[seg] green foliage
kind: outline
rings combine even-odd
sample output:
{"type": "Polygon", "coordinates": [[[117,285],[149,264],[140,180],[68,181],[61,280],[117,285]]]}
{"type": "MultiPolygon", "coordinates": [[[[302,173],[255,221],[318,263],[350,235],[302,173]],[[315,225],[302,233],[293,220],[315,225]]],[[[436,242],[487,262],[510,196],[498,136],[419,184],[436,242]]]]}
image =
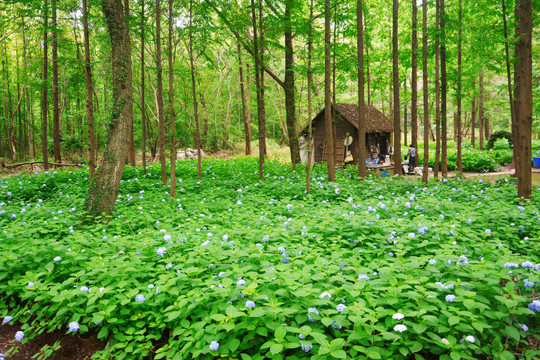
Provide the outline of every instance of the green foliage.
{"type": "Polygon", "coordinates": [[[491,135],[486,145],[487,150],[496,149],[501,149],[508,148],[508,147],[512,148],[513,142],[512,133],[509,132],[504,130],[500,130],[491,134],[491,135]],[[506,140],[506,142],[500,142],[500,140],[506,140]]]}
{"type": "Polygon", "coordinates": [[[113,218],[108,224],[80,225],[82,203],[88,182],[86,170],[50,172],[1,180],[0,199],[0,316],[9,315],[22,324],[28,340],[41,331],[67,330],[70,322],[77,321],[82,333],[95,332],[110,345],[95,357],[103,359],[142,359],[154,353],[156,359],[233,357],[245,359],[344,358],[401,359],[437,356],[443,359],[504,358],[504,353],[519,347],[527,359],[538,357],[538,350],[527,349],[527,336],[538,337],[537,315],[527,308],[535,290],[524,286],[523,280],[540,282],[539,266],[507,269],[508,263],[540,262],[538,250],[540,192],[534,189],[530,205],[520,208],[515,200],[516,185],[507,179],[494,183],[456,179],[422,185],[411,179],[394,178],[358,180],[353,166],[338,172],[336,184],[327,183],[324,165],[314,166],[311,195],[305,195],[304,168],[300,165],[295,173],[289,166],[267,161],[264,180],[259,183],[256,158],[247,157],[230,160],[204,160],[203,180],[198,182],[196,161],[177,163],[178,199],[171,199],[159,179],[159,165],[152,165],[144,176],[140,168],[126,167],[113,218]],[[217,351],[209,348],[213,340],[219,343],[217,351]],[[406,331],[398,332],[396,325],[406,325],[406,331]],[[37,196],[31,197],[25,188],[32,188],[37,196]],[[446,301],[447,295],[456,295],[452,302],[446,301]],[[529,326],[526,334],[519,324],[529,326]],[[474,343],[464,339],[474,336],[474,343]]]}

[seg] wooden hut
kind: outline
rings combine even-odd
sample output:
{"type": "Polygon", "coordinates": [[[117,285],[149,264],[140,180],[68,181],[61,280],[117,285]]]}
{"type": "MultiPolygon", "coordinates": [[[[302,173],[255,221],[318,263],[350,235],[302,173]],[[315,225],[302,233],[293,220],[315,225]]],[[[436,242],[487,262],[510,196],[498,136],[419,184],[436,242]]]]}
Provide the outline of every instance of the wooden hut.
{"type": "MultiPolygon", "coordinates": [[[[347,149],[352,152],[353,163],[357,164],[359,155],[358,132],[358,120],[359,116],[358,105],[350,104],[332,104],[332,118],[335,148],[335,163],[340,164],[344,163],[347,156],[347,149]],[[346,137],[352,136],[352,143],[346,147],[346,137]]],[[[366,117],[365,121],[366,137],[366,151],[373,156],[378,155],[382,158],[391,152],[391,141],[393,130],[393,123],[381,112],[373,106],[366,105],[366,117]]],[[[315,117],[312,121],[313,133],[313,138],[312,157],[313,162],[319,162],[326,161],[327,157],[325,118],[325,112],[323,108],[315,117]]],[[[307,126],[302,132],[305,137],[308,133],[307,126]]],[[[303,157],[307,162],[307,154],[303,157]]]]}

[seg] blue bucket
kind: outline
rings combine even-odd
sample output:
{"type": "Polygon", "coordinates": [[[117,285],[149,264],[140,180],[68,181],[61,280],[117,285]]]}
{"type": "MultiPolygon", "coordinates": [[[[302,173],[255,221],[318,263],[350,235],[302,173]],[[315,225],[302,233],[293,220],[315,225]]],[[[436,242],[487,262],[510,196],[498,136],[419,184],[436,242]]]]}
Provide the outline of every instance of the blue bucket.
{"type": "Polygon", "coordinates": [[[533,157],[533,167],[536,168],[540,168],[540,157],[533,157]]]}

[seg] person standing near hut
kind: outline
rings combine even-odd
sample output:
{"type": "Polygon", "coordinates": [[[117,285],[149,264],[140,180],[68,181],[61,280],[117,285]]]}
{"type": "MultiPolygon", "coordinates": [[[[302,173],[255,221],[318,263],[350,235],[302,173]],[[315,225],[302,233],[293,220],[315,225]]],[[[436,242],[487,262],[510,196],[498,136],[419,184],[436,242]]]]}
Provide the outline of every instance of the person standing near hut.
{"type": "Polygon", "coordinates": [[[416,163],[417,157],[417,149],[412,146],[414,145],[411,144],[408,151],[409,163],[409,172],[414,172],[414,169],[417,165],[417,161],[416,163]]]}

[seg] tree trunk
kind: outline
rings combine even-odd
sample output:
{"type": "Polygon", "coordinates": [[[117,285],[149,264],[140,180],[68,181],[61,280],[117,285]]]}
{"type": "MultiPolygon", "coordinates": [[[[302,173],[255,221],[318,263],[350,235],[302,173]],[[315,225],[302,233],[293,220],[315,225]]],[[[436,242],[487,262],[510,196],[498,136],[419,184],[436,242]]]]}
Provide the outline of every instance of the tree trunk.
{"type": "Polygon", "coordinates": [[[312,155],[313,138],[312,119],[312,88],[313,78],[311,66],[312,66],[313,40],[313,22],[314,0],[311,0],[310,5],[310,18],[308,34],[308,50],[307,73],[308,101],[308,137],[307,152],[308,158],[306,170],[306,193],[309,194],[310,192],[311,177],[312,155]]]}
{"type": "Polygon", "coordinates": [[[457,162],[456,166],[458,172],[463,172],[462,159],[462,131],[461,127],[462,119],[462,0],[459,0],[459,17],[458,44],[458,69],[457,78],[458,82],[457,87],[457,111],[455,125],[456,129],[455,131],[456,135],[457,147],[457,162]]]}
{"type": "Polygon", "coordinates": [[[476,96],[475,96],[472,101],[471,118],[470,126],[471,130],[471,145],[474,150],[475,144],[475,136],[476,116],[476,96]]]}
{"type": "Polygon", "coordinates": [[[242,108],[242,117],[244,126],[245,140],[245,155],[251,155],[251,122],[248,116],[248,112],[247,110],[248,104],[246,104],[246,98],[244,82],[243,70],[241,50],[241,45],[239,41],[237,41],[237,46],[239,62],[239,68],[240,88],[242,108]]]}
{"type": "Polygon", "coordinates": [[[107,217],[111,215],[115,205],[129,145],[129,116],[133,104],[132,91],[131,47],[122,0],[102,0],[103,15],[106,20],[111,43],[111,59],[113,100],[109,131],[110,136],[99,168],[95,176],[90,183],[83,208],[91,218],[85,221],[90,222],[104,213],[107,217]]]}
{"type": "Polygon", "coordinates": [[[156,57],[157,79],[157,106],[158,118],[159,140],[159,156],[161,168],[161,180],[164,185],[167,183],[166,164],[165,149],[166,145],[165,132],[164,107],[162,74],[163,70],[162,68],[161,49],[161,7],[160,0],[156,0],[156,57]]]}
{"type": "Polygon", "coordinates": [[[363,51],[364,47],[363,18],[363,0],[357,0],[357,45],[358,67],[358,105],[359,109],[358,130],[358,145],[359,149],[357,163],[358,161],[359,178],[364,179],[366,175],[366,161],[365,163],[366,155],[365,132],[365,94],[364,63],[364,55],[363,51]]]}
{"type": "Polygon", "coordinates": [[[412,19],[412,63],[411,86],[411,143],[414,148],[418,150],[418,99],[417,101],[418,94],[417,63],[418,42],[417,33],[417,14],[418,10],[417,5],[417,0],[412,0],[412,6],[413,10],[412,19]]]}
{"type": "Polygon", "coordinates": [[[57,19],[57,0],[53,0],[52,37],[52,54],[53,76],[53,130],[54,154],[55,162],[61,163],[60,142],[60,118],[59,99],[58,76],[58,38],[57,34],[58,30],[57,19]]]}
{"type": "Polygon", "coordinates": [[[521,198],[531,199],[532,183],[531,165],[532,159],[532,145],[531,141],[532,127],[532,108],[533,110],[532,96],[532,0],[519,0],[516,4],[515,16],[517,21],[516,35],[517,41],[515,45],[515,56],[516,62],[514,68],[514,73],[515,91],[514,95],[517,130],[516,143],[513,145],[517,145],[516,172],[518,179],[518,189],[517,196],[521,198]]]}
{"type": "Polygon", "coordinates": [[[145,10],[145,1],[143,0],[141,2],[141,47],[140,51],[141,63],[141,111],[142,133],[142,158],[143,174],[146,174],[146,141],[147,137],[146,130],[145,88],[145,10]]]}
{"type": "MultiPolygon", "coordinates": [[[[257,24],[257,20],[254,0],[251,0],[252,12],[253,35],[254,47],[255,71],[257,94],[258,131],[259,133],[259,179],[263,180],[263,173],[264,159],[266,151],[265,140],[265,119],[263,79],[264,79],[263,65],[262,61],[263,57],[262,48],[260,50],[257,24]]],[[[259,2],[259,7],[261,8],[261,2],[259,2]]],[[[262,38],[260,43],[262,46],[262,38]]]]}
{"type": "Polygon", "coordinates": [[[291,1],[285,1],[284,22],[285,50],[285,78],[284,83],[286,112],[287,128],[289,140],[289,144],[291,153],[291,158],[293,170],[296,170],[296,165],[300,160],[299,147],[296,120],[295,97],[295,80],[294,63],[293,40],[293,35],[291,21],[291,1]]]}
{"type": "Polygon", "coordinates": [[[44,165],[44,170],[49,169],[48,156],[48,96],[48,26],[48,0],[44,0],[44,38],[43,47],[44,51],[43,72],[42,97],[42,154],[44,165]]]}
{"type": "Polygon", "coordinates": [[[442,39],[441,50],[441,115],[442,148],[441,150],[442,154],[441,159],[442,176],[447,178],[447,172],[448,168],[447,163],[448,154],[447,147],[447,138],[448,134],[447,127],[447,81],[446,58],[446,33],[445,24],[446,20],[445,5],[445,0],[440,0],[441,22],[441,35],[442,39]]]}
{"type": "Polygon", "coordinates": [[[440,49],[439,44],[439,40],[440,36],[438,34],[439,29],[440,7],[440,0],[436,0],[436,24],[435,47],[435,82],[436,104],[436,149],[434,169],[434,177],[438,177],[440,164],[441,142],[441,133],[440,124],[441,120],[440,97],[439,58],[439,53],[440,49]]]}
{"type": "MultiPolygon", "coordinates": [[[[404,145],[407,149],[408,143],[408,130],[407,126],[408,120],[407,116],[408,116],[407,102],[404,102],[404,112],[403,129],[404,141],[404,145]]],[[[406,80],[405,78],[404,85],[404,94],[407,94],[406,80]]]]}
{"type": "Polygon", "coordinates": [[[514,146],[512,147],[513,151],[513,157],[512,162],[515,164],[517,145],[516,147],[517,141],[516,136],[517,132],[515,115],[514,102],[512,94],[512,83],[511,70],[509,48],[509,43],[507,25],[505,0],[502,0],[502,8],[503,22],[505,42],[505,50],[506,64],[507,76],[508,92],[510,108],[511,116],[511,126],[513,141],[514,146]]]}
{"type": "Polygon", "coordinates": [[[169,117],[171,125],[171,176],[171,189],[170,194],[172,198],[176,198],[176,186],[175,182],[176,176],[176,162],[177,158],[176,147],[176,123],[174,109],[174,93],[173,60],[173,51],[174,51],[172,43],[173,31],[173,0],[169,0],[168,3],[169,18],[168,31],[168,48],[169,52],[168,55],[169,77],[169,117]]]}
{"type": "MultiPolygon", "coordinates": [[[[33,160],[35,156],[34,145],[32,139],[32,132],[33,126],[32,119],[30,98],[28,86],[25,87],[26,103],[26,138],[28,149],[29,158],[33,160]]],[[[27,57],[27,50],[25,29],[24,16],[23,15],[22,20],[23,52],[23,58],[24,64],[26,81],[29,77],[29,73],[27,57]]]]}
{"type": "Polygon", "coordinates": [[[325,90],[325,122],[326,140],[327,158],[328,178],[330,182],[335,182],[335,165],[334,144],[332,120],[331,107],[331,66],[330,62],[331,40],[330,25],[331,15],[330,11],[331,5],[330,0],[325,0],[325,90]]]}
{"type": "Polygon", "coordinates": [[[202,177],[201,145],[200,130],[199,122],[197,96],[195,75],[195,71],[193,51],[193,42],[192,29],[193,15],[192,6],[193,0],[190,0],[190,19],[189,42],[189,47],[190,63],[192,83],[193,100],[194,112],[194,118],[196,127],[195,140],[195,144],[197,148],[198,179],[201,181],[202,177]]]}
{"type": "MultiPolygon", "coordinates": [[[[135,149],[134,142],[134,127],[133,110],[132,108],[129,117],[130,128],[129,133],[129,148],[127,158],[128,163],[132,166],[136,165],[135,149]]],[[[130,13],[129,0],[124,0],[124,6],[128,24],[128,33],[130,30],[129,21],[130,17],[130,13]]]]}
{"type": "Polygon", "coordinates": [[[479,124],[479,136],[478,134],[479,146],[480,150],[484,149],[483,143],[484,145],[484,98],[483,77],[483,73],[484,72],[480,71],[479,76],[479,101],[478,108],[479,106],[478,112],[479,120],[478,118],[479,124]]]}
{"type": "Polygon", "coordinates": [[[96,157],[94,120],[93,105],[92,75],[90,55],[88,13],[87,0],[82,0],[82,4],[84,37],[85,59],[86,90],[86,110],[88,129],[89,159],[89,177],[91,181],[95,173],[95,161],[96,157]]]}
{"type": "MultiPolygon", "coordinates": [[[[372,105],[371,98],[371,89],[370,68],[369,45],[368,40],[370,39],[366,36],[364,37],[365,49],[365,60],[366,64],[367,86],[367,103],[368,105],[372,105]]],[[[365,16],[365,12],[363,9],[364,32],[367,36],[367,16],[365,16]]],[[[359,161],[363,161],[362,157],[359,161]]],[[[364,142],[365,144],[365,140],[364,138],[364,142]]]]}
{"type": "Polygon", "coordinates": [[[422,40],[423,44],[422,55],[422,65],[423,87],[423,105],[424,127],[424,135],[423,133],[424,145],[423,170],[423,181],[426,185],[428,183],[429,151],[429,135],[431,128],[429,114],[429,99],[427,57],[428,46],[427,29],[427,1],[423,1],[422,5],[423,9],[423,36],[422,40]]]}
{"type": "Polygon", "coordinates": [[[402,172],[401,149],[401,140],[400,117],[399,78],[398,55],[398,6],[399,0],[393,0],[393,20],[392,43],[392,52],[393,68],[392,72],[393,82],[393,102],[394,110],[393,114],[394,124],[394,174],[399,174],[400,176],[402,172]]]}

